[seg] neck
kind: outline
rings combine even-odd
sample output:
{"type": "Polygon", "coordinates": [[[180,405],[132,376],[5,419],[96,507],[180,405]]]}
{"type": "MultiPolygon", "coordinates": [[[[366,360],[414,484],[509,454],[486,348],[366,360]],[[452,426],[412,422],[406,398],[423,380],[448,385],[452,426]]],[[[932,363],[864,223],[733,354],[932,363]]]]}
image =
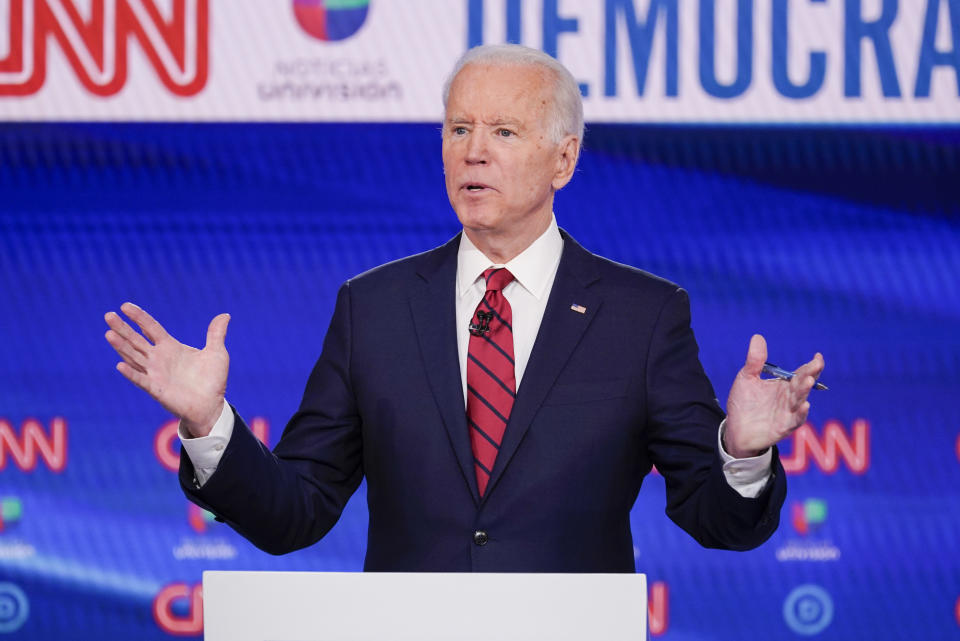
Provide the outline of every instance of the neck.
{"type": "Polygon", "coordinates": [[[520,234],[503,235],[487,230],[480,230],[464,228],[464,232],[473,244],[494,264],[506,264],[525,250],[549,228],[552,220],[552,210],[543,219],[520,234]]]}

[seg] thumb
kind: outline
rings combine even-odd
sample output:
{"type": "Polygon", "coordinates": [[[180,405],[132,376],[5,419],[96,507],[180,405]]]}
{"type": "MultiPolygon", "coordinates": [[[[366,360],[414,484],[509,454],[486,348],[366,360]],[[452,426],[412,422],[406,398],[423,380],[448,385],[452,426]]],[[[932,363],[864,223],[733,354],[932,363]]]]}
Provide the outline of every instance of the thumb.
{"type": "Polygon", "coordinates": [[[751,339],[745,364],[742,371],[745,375],[759,377],[767,357],[767,347],[765,339],[762,335],[754,334],[751,339]]]}
{"type": "Polygon", "coordinates": [[[206,347],[223,348],[228,324],[231,318],[228,313],[222,313],[213,318],[209,325],[207,332],[206,347]]]}

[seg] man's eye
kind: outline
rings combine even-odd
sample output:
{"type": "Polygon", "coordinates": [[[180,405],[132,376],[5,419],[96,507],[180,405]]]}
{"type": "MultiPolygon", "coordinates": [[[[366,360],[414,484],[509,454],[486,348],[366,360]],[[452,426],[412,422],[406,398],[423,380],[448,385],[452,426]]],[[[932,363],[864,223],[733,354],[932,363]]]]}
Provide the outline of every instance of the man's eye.
{"type": "Polygon", "coordinates": [[[497,134],[501,137],[510,137],[514,135],[514,134],[515,133],[508,129],[507,129],[502,128],[497,131],[497,134]]]}
{"type": "Polygon", "coordinates": [[[465,127],[459,126],[457,126],[452,129],[453,134],[458,135],[462,135],[466,134],[467,131],[465,127]]]}

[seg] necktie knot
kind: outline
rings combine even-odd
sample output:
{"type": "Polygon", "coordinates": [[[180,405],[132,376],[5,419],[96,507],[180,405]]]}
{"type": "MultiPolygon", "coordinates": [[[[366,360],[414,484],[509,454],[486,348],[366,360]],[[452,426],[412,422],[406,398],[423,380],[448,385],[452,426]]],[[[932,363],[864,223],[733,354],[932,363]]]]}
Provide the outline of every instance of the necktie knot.
{"type": "Polygon", "coordinates": [[[491,268],[484,271],[483,276],[486,282],[486,291],[500,291],[507,285],[514,280],[514,277],[508,269],[504,268],[491,268]]]}

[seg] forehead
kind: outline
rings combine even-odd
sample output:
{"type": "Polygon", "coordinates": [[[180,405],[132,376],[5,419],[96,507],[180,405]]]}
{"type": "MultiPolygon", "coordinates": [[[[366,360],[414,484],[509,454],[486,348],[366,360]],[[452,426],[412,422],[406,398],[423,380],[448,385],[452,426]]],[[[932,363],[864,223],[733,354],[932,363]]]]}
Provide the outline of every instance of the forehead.
{"type": "Polygon", "coordinates": [[[487,120],[511,118],[524,121],[540,121],[551,107],[552,99],[549,71],[533,65],[473,63],[462,68],[451,84],[447,105],[447,119],[487,120]]]}

